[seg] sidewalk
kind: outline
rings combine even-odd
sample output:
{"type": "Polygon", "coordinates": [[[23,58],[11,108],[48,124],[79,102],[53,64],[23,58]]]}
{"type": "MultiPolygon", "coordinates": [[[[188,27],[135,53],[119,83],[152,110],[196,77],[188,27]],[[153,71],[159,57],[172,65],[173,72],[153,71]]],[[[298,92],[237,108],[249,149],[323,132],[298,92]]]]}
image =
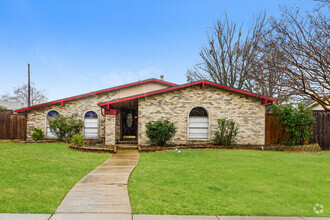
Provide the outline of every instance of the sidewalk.
{"type": "Polygon", "coordinates": [[[49,214],[0,214],[0,220],[62,220],[109,220],[330,220],[330,217],[284,217],[262,216],[191,216],[169,215],[133,215],[129,214],[103,213],[65,213],[51,215],[49,214]]]}

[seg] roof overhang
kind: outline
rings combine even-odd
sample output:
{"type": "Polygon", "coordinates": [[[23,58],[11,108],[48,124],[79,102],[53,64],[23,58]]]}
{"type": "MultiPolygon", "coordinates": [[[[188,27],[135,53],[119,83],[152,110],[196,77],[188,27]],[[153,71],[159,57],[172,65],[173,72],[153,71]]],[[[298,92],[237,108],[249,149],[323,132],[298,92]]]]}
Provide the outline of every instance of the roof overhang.
{"type": "Polygon", "coordinates": [[[275,102],[278,100],[276,99],[249,92],[242,90],[237,89],[219,84],[208,81],[202,80],[203,81],[198,81],[181,85],[159,90],[146,93],[132,96],[123,98],[97,104],[100,105],[98,106],[108,109],[110,109],[110,105],[113,104],[127,101],[146,97],[159,94],[176,90],[196,85],[201,85],[201,88],[204,88],[206,84],[212,86],[226,90],[231,91],[242,94],[258,98],[261,100],[261,104],[266,104],[269,102],[275,102]]]}
{"type": "Polygon", "coordinates": [[[74,96],[67,98],[57,100],[40,104],[33,106],[25,108],[18,109],[13,112],[17,112],[16,113],[27,111],[33,109],[38,108],[49,105],[56,104],[61,104],[63,107],[64,103],[64,102],[72,100],[86,97],[102,93],[111,91],[125,88],[134,86],[151,82],[155,82],[171,86],[177,86],[177,84],[172,83],[161,80],[159,80],[154,78],[136,82],[123,85],[109,88],[92,92],[76,96],[74,96]]]}

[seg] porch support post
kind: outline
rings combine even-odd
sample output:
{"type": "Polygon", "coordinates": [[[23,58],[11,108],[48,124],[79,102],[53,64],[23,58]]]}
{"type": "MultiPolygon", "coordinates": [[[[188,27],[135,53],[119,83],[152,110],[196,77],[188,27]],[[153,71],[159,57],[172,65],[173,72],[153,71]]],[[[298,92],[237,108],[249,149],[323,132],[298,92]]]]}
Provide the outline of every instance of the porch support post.
{"type": "Polygon", "coordinates": [[[115,133],[116,119],[116,115],[105,115],[105,144],[108,145],[115,145],[115,133]]]}

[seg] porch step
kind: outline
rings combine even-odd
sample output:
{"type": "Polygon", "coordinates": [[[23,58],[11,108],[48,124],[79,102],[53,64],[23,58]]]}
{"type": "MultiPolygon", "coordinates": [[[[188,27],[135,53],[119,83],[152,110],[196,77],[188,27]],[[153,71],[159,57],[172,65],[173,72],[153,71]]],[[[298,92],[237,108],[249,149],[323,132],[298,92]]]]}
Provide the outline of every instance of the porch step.
{"type": "Polygon", "coordinates": [[[123,149],[130,150],[130,149],[134,150],[138,149],[138,148],[137,144],[117,144],[117,148],[119,149],[123,149]]]}
{"type": "Polygon", "coordinates": [[[139,143],[135,140],[120,140],[122,141],[117,141],[118,144],[132,144],[136,145],[139,143]]]}

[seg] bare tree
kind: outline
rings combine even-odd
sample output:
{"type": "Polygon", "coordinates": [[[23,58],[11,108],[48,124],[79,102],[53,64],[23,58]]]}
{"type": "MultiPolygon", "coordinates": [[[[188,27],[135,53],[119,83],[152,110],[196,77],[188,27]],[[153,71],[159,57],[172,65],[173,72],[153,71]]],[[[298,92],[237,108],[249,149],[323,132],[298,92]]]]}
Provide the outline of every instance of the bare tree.
{"type": "Polygon", "coordinates": [[[292,90],[296,96],[301,96],[309,98],[319,103],[325,110],[330,111],[330,68],[329,64],[330,52],[330,42],[329,33],[330,29],[329,22],[329,18],[318,9],[307,13],[304,17],[300,15],[300,9],[290,10],[286,7],[282,9],[282,17],[278,20],[271,18],[271,27],[274,35],[273,42],[268,43],[268,48],[274,52],[281,62],[274,61],[274,65],[276,65],[279,72],[283,73],[283,79],[280,84],[289,90],[292,90]]]}
{"type": "Polygon", "coordinates": [[[203,47],[200,53],[200,57],[202,58],[202,62],[194,66],[193,69],[188,69],[186,74],[187,80],[189,82],[197,80],[208,80],[228,86],[243,89],[252,90],[250,83],[247,83],[250,74],[252,70],[252,64],[254,60],[259,53],[259,49],[258,45],[264,34],[264,30],[267,23],[265,13],[259,13],[255,18],[247,30],[243,30],[243,25],[238,26],[236,22],[231,21],[230,22],[226,14],[223,20],[218,20],[215,25],[208,34],[209,37],[208,44],[203,47]],[[247,34],[243,34],[244,31],[247,34]]]}
{"type": "Polygon", "coordinates": [[[284,74],[280,70],[279,66],[282,62],[281,57],[278,56],[273,48],[273,44],[277,45],[276,44],[276,40],[272,34],[272,32],[268,30],[267,32],[260,41],[259,46],[259,52],[257,56],[252,61],[252,70],[249,74],[246,82],[252,90],[257,93],[268,97],[272,97],[278,99],[280,103],[288,100],[292,94],[292,91],[288,89],[281,84],[284,79],[284,74]]]}
{"type": "MultiPolygon", "coordinates": [[[[28,88],[27,84],[23,84],[22,86],[18,87],[14,87],[13,94],[9,93],[11,92],[6,92],[5,94],[1,95],[0,100],[7,101],[18,101],[24,104],[27,104],[28,94],[28,88]]],[[[34,85],[34,83],[31,83],[31,104],[34,105],[47,101],[47,98],[45,94],[45,90],[38,90],[34,85]]]]}

